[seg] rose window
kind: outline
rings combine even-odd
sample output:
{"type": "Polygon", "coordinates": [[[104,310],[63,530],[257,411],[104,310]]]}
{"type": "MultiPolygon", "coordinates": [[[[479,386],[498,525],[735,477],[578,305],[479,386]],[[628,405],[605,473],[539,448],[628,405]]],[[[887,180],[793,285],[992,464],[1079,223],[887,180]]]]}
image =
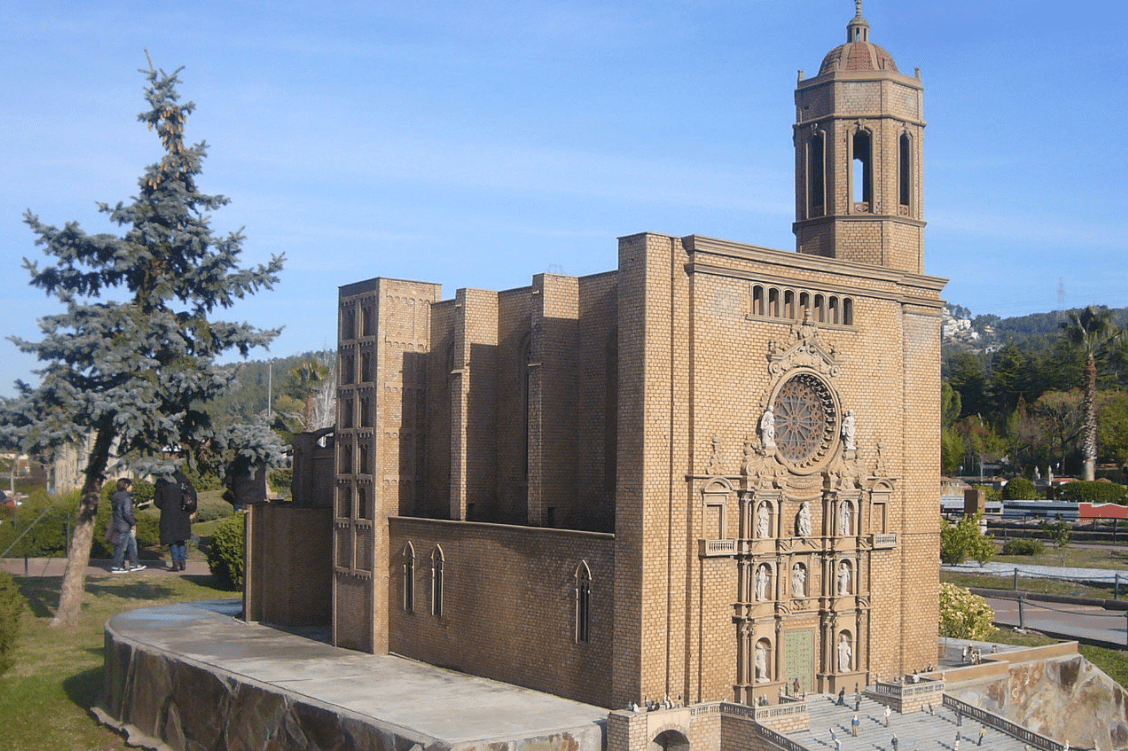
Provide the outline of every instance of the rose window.
{"type": "Polygon", "coordinates": [[[829,449],[834,437],[835,413],[834,401],[826,385],[813,374],[801,373],[788,380],[779,390],[774,401],[775,442],[779,456],[799,467],[807,467],[817,462],[829,449]]]}

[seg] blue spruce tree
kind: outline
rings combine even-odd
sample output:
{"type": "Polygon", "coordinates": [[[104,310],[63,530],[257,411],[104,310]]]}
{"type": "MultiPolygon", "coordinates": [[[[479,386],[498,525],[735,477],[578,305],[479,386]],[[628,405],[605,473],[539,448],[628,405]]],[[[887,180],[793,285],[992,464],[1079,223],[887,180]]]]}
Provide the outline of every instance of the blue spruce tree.
{"type": "Polygon", "coordinates": [[[139,194],[128,203],[98,206],[125,234],[87,234],[73,221],[60,229],[43,223],[29,211],[24,218],[50,260],[46,266],[24,259],[32,284],[59,301],[64,311],[40,319],[41,341],[13,340],[23,351],[34,354],[42,365],[38,387],[17,381],[18,395],[0,405],[0,434],[26,451],[47,454],[64,445],[88,446],[81,499],[54,625],[74,625],[79,614],[101,486],[113,455],[152,460],[148,469],[169,471],[155,459],[162,445],[179,444],[189,453],[202,451],[219,437],[203,405],[230,387],[230,378],[216,369],[216,357],[233,349],[245,357],[251,349],[268,345],[280,330],[263,330],[247,324],[212,319],[218,310],[277,282],[284,258],[276,255],[266,265],[240,267],[241,231],[217,237],[210,227],[209,213],[229,202],[224,196],[202,194],[195,185],[206,153],[206,144],[185,145],[184,128],[195,104],[179,102],[179,69],[170,74],[154,68],[150,59],[144,96],[150,108],[138,116],[160,139],[164,156],[139,179],[139,194]]]}

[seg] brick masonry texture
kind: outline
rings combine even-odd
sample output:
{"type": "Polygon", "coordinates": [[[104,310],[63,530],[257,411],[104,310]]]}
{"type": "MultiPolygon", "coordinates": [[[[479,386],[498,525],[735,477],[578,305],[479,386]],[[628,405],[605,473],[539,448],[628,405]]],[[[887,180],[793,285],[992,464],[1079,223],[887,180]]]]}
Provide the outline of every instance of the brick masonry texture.
{"type": "MultiPolygon", "coordinates": [[[[460,288],[446,301],[435,284],[378,278],[340,288],[340,415],[332,519],[334,639],[342,646],[399,654],[609,707],[667,699],[687,713],[679,733],[704,748],[718,748],[727,734],[757,748],[764,743],[738,715],[708,714],[715,702],[773,702],[797,681],[803,691],[835,691],[925,668],[936,660],[939,523],[939,326],[943,280],[923,274],[923,90],[919,79],[890,70],[834,70],[800,83],[796,93],[796,253],[693,235],[682,237],[645,233],[619,238],[616,269],[584,278],[538,273],[523,287],[500,292],[460,288]],[[777,444],[763,427],[768,406],[774,408],[777,444]]],[[[608,748],[642,748],[660,732],[642,715],[613,711],[608,722],[608,748]]]]}

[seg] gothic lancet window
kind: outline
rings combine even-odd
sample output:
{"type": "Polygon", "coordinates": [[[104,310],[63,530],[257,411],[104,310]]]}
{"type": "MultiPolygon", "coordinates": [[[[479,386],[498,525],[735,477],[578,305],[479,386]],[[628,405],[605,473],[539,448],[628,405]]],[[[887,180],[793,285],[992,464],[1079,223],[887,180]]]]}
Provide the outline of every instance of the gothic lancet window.
{"type": "Polygon", "coordinates": [[[576,642],[585,643],[590,641],[591,597],[591,590],[592,578],[590,570],[585,562],[581,562],[576,571],[576,613],[575,634],[576,642]]]}
{"type": "Polygon", "coordinates": [[[911,139],[907,133],[903,133],[899,140],[899,202],[901,206],[910,207],[911,197],[912,165],[912,156],[911,139]]]}
{"type": "Polygon", "coordinates": [[[870,132],[860,128],[853,136],[853,147],[852,151],[853,165],[853,196],[856,210],[863,211],[872,211],[873,205],[873,161],[872,136],[870,132]]]}
{"type": "Polygon", "coordinates": [[[808,143],[807,163],[808,217],[818,217],[825,215],[825,172],[824,168],[825,152],[825,135],[820,132],[813,135],[808,143]]]}
{"type": "Polygon", "coordinates": [[[443,608],[444,586],[444,560],[442,552],[440,548],[436,546],[432,553],[431,560],[431,615],[442,617],[443,608]]]}

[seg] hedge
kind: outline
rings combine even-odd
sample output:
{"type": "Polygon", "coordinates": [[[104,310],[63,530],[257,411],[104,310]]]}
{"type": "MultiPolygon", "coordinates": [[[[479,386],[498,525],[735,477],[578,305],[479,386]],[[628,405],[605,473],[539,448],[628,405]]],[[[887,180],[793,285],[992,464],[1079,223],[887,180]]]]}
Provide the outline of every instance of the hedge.
{"type": "Polygon", "coordinates": [[[13,666],[15,645],[19,632],[21,614],[25,605],[25,601],[17,586],[13,577],[5,572],[0,571],[0,676],[13,666]]]}
{"type": "Polygon", "coordinates": [[[1059,493],[1059,499],[1078,502],[1109,503],[1128,504],[1128,489],[1124,485],[1103,481],[1073,481],[1062,486],[1059,493]]]}
{"type": "Polygon", "coordinates": [[[220,522],[207,545],[206,558],[211,572],[221,586],[227,586],[236,590],[242,590],[243,586],[245,558],[244,552],[245,536],[245,519],[243,513],[236,513],[220,522]]]}

